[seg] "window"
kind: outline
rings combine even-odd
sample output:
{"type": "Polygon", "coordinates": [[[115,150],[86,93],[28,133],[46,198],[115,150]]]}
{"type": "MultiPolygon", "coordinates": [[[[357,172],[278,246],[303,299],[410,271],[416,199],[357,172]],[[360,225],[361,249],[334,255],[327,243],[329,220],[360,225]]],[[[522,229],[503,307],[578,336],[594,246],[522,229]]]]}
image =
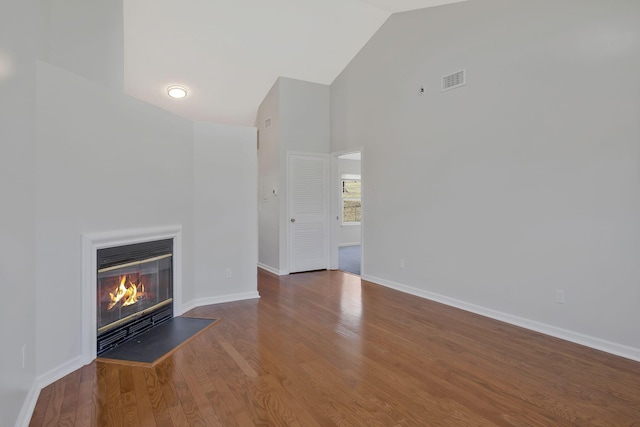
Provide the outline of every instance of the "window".
{"type": "Polygon", "coordinates": [[[361,221],[361,181],[359,175],[343,175],[341,183],[342,185],[342,223],[347,225],[352,224],[359,224],[361,221]]]}

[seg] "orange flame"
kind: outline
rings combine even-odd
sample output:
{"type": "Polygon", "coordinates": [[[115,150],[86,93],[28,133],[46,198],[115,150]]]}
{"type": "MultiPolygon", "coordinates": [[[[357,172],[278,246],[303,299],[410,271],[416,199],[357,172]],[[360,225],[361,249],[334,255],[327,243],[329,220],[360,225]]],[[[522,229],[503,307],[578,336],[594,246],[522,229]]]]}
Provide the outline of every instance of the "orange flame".
{"type": "Polygon", "coordinates": [[[121,306],[123,307],[131,305],[137,302],[141,298],[144,293],[144,285],[134,283],[130,281],[129,286],[125,286],[127,276],[125,275],[121,277],[120,285],[115,289],[115,293],[109,293],[111,301],[108,306],[108,310],[113,309],[118,303],[122,302],[121,306]],[[140,292],[137,290],[139,285],[141,288],[140,292]]]}

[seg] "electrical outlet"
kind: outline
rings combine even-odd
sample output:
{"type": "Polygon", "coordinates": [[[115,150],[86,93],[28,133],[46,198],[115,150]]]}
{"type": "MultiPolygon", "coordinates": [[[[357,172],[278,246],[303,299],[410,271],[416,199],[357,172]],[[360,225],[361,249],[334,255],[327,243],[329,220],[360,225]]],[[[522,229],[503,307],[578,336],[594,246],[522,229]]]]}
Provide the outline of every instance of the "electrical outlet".
{"type": "Polygon", "coordinates": [[[400,259],[400,268],[403,269],[405,268],[405,261],[404,259],[400,259]]]}
{"type": "Polygon", "coordinates": [[[564,304],[565,302],[565,295],[564,290],[556,290],[556,303],[560,304],[564,304]]]}
{"type": "Polygon", "coordinates": [[[231,268],[227,268],[225,272],[225,277],[228,279],[232,278],[232,270],[231,268]]]}

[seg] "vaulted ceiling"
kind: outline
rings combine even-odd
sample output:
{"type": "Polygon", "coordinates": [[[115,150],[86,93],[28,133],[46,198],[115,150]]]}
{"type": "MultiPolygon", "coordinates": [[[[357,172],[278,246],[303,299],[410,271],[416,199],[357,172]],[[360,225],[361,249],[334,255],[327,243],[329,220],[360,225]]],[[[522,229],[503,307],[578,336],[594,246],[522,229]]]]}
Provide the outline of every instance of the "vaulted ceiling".
{"type": "Polygon", "coordinates": [[[239,125],[253,126],[258,106],[279,76],[329,85],[347,65],[392,13],[459,2],[464,0],[166,0],[134,0],[124,2],[124,89],[126,93],[192,120],[239,125]],[[167,87],[173,84],[183,85],[189,91],[186,98],[175,100],[167,97],[167,87]]]}

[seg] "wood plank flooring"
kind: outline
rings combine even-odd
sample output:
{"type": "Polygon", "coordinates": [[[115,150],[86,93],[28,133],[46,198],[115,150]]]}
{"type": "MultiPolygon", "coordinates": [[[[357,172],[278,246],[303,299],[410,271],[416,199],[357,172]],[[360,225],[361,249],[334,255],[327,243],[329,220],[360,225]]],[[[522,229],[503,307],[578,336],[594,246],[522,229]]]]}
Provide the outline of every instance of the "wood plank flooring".
{"type": "Polygon", "coordinates": [[[187,314],[223,320],[152,368],[93,362],[42,390],[30,426],[468,426],[640,426],[640,364],[378,286],[346,273],[325,271],[278,277],[260,270],[258,276],[261,299],[200,307],[187,314]]]}

